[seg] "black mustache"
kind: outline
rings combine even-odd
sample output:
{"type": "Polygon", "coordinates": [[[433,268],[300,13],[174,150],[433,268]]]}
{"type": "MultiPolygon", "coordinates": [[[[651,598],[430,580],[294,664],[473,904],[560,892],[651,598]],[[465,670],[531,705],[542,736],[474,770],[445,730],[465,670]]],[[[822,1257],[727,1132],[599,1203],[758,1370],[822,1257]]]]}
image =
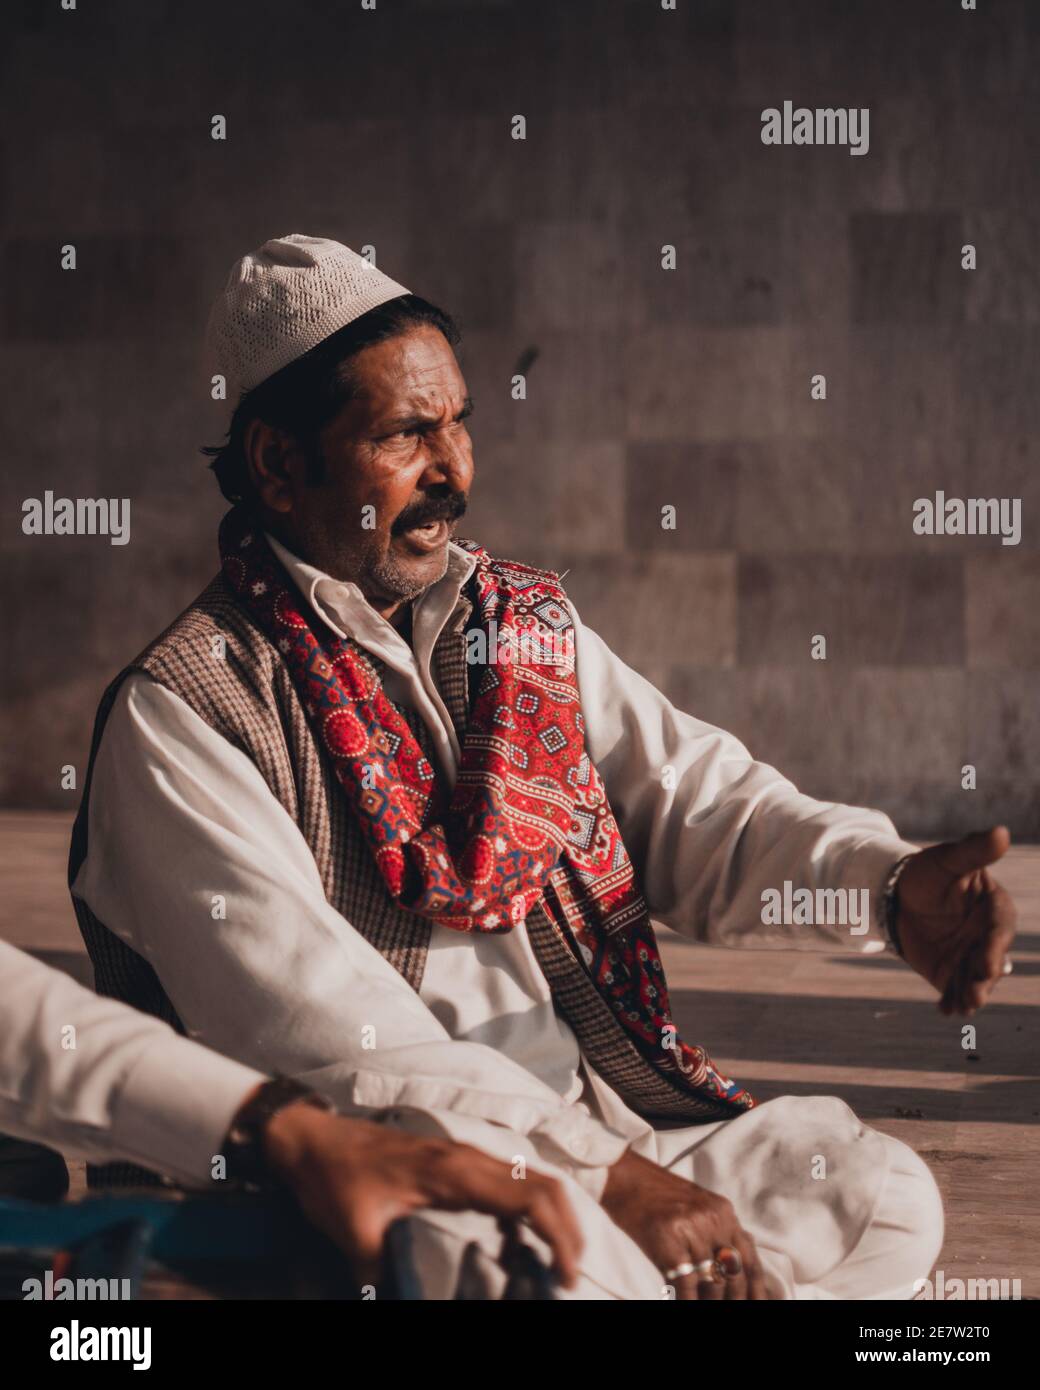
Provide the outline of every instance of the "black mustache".
{"type": "Polygon", "coordinates": [[[434,500],[407,509],[398,516],[391,528],[391,534],[398,535],[415,528],[443,520],[451,522],[457,520],[466,513],[468,503],[465,497],[459,494],[455,494],[447,498],[434,500]]]}

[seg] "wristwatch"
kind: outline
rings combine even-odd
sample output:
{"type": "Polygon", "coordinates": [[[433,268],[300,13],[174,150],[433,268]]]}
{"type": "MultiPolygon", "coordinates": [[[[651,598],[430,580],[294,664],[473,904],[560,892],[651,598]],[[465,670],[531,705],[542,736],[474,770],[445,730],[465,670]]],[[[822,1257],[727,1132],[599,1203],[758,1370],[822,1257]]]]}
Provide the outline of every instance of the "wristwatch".
{"type": "Polygon", "coordinates": [[[238,1111],[225,1138],[222,1152],[227,1161],[226,1176],[234,1183],[255,1191],[269,1190],[278,1186],[277,1181],[265,1159],[263,1145],[264,1129],[272,1117],[290,1105],[301,1102],[321,1110],[330,1111],[334,1108],[328,1100],[293,1079],[283,1076],[277,1076],[261,1085],[252,1097],[238,1111]]]}

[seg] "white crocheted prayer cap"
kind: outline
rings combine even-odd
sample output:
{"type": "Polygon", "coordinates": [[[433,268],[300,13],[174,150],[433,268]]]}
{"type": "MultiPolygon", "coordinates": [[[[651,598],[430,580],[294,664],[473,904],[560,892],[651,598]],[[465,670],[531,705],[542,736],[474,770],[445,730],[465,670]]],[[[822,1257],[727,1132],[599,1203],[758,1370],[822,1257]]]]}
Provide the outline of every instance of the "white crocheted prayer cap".
{"type": "Polygon", "coordinates": [[[293,234],[273,239],[235,262],[209,316],[206,339],[214,370],[226,376],[228,405],[233,409],[245,393],[366,312],[391,299],[410,292],[345,245],[329,239],[293,234]]]}

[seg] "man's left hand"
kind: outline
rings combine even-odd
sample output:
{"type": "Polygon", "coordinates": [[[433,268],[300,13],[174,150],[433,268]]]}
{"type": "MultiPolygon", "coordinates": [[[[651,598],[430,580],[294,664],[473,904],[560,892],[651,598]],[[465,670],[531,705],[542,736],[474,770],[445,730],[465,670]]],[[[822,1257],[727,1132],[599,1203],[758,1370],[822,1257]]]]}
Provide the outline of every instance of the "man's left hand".
{"type": "Polygon", "coordinates": [[[972,1014],[985,1003],[1004,972],[1005,957],[1015,934],[1016,912],[1010,896],[990,875],[987,867],[1003,856],[1010,844],[1010,834],[1004,826],[923,850],[909,860],[897,883],[897,928],[904,959],[940,992],[939,1010],[945,1014],[972,1014]]]}

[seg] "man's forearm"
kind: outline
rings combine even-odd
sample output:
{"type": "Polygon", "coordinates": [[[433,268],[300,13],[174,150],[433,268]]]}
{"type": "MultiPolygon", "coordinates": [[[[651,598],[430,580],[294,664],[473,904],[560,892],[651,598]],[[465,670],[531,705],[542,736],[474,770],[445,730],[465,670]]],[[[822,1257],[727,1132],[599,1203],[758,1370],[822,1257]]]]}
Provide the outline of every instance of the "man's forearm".
{"type": "Polygon", "coordinates": [[[712,944],[728,946],[881,950],[885,941],[876,915],[891,866],[916,847],[899,837],[889,819],[880,812],[806,797],[774,768],[755,760],[737,738],[676,708],[644,678],[624,664],[575,614],[577,661],[581,678],[588,750],[603,777],[653,916],[682,934],[712,944]],[[811,927],[774,920],[770,907],[807,890],[815,896],[818,890],[839,892],[857,920],[818,920],[811,927]]]}
{"type": "Polygon", "coordinates": [[[100,1163],[123,1158],[193,1186],[209,1183],[224,1134],[244,1095],[264,1078],[260,1073],[178,1036],[167,1024],[98,995],[5,943],[0,943],[0,1131],[52,1145],[71,1155],[100,1163]]]}

